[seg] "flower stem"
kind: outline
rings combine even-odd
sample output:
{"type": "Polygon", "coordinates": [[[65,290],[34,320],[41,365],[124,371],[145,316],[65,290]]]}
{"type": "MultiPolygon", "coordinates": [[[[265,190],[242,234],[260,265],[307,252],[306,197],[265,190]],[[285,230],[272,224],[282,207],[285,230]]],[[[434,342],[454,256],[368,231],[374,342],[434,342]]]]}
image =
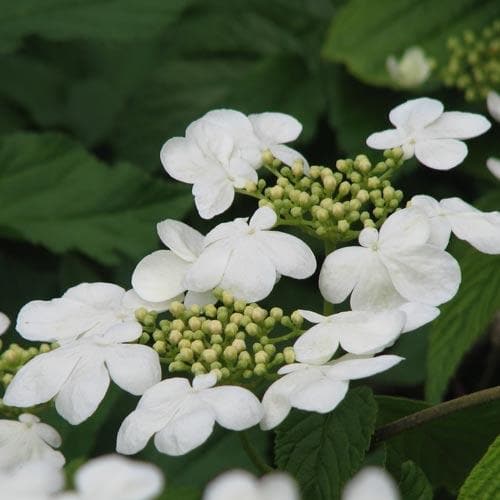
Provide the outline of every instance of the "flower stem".
{"type": "Polygon", "coordinates": [[[266,463],[264,461],[260,456],[251,443],[246,430],[239,433],[242,446],[249,458],[256,468],[263,474],[273,471],[273,468],[266,463]]]}
{"type": "Polygon", "coordinates": [[[444,402],[398,419],[383,426],[378,428],[375,432],[372,442],[375,446],[380,443],[404,432],[415,428],[432,421],[456,412],[462,410],[496,400],[500,400],[500,386],[491,388],[472,393],[449,401],[444,402]]]}

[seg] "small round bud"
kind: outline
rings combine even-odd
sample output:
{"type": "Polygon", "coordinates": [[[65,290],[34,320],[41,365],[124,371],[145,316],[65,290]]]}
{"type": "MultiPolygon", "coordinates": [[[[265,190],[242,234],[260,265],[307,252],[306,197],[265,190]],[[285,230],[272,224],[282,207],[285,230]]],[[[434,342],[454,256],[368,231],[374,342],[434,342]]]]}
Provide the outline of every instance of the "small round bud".
{"type": "Polygon", "coordinates": [[[243,375],[243,378],[248,379],[252,377],[253,375],[253,371],[251,370],[245,370],[242,375],[243,375]]]}
{"type": "Polygon", "coordinates": [[[144,344],[148,343],[150,339],[150,335],[146,332],[143,332],[141,335],[140,339],[139,337],[139,342],[140,344],[144,344]]]}
{"type": "Polygon", "coordinates": [[[333,176],[334,175],[330,175],[323,178],[323,183],[324,187],[327,192],[331,193],[336,189],[337,183],[337,182],[333,176]]]}
{"type": "Polygon", "coordinates": [[[173,345],[175,345],[179,343],[183,338],[182,334],[180,331],[176,330],[172,330],[169,335],[168,338],[169,342],[173,345]]]}
{"type": "Polygon", "coordinates": [[[222,294],[222,301],[225,306],[228,307],[232,306],[234,302],[234,297],[230,292],[226,291],[225,290],[222,294]]]}
{"type": "Polygon", "coordinates": [[[225,379],[229,378],[231,374],[230,370],[226,367],[222,367],[220,370],[222,375],[222,378],[225,379]]]}
{"type": "Polygon", "coordinates": [[[238,357],[238,353],[237,349],[233,346],[228,346],[224,349],[223,354],[223,356],[225,360],[230,362],[234,362],[236,361],[238,357]]]}
{"type": "Polygon", "coordinates": [[[176,319],[171,322],[171,328],[174,330],[178,330],[182,332],[185,328],[185,323],[180,319],[176,319]]]}
{"type": "Polygon", "coordinates": [[[350,191],[351,186],[349,182],[348,181],[344,181],[339,185],[338,192],[340,196],[343,196],[347,195],[350,191]]]}
{"type": "Polygon", "coordinates": [[[238,313],[233,313],[230,317],[230,322],[238,326],[239,324],[240,326],[243,316],[242,314],[237,312],[238,313]]]}
{"type": "Polygon", "coordinates": [[[181,360],[185,362],[191,362],[193,359],[193,350],[190,348],[182,348],[179,353],[180,355],[181,360]]]}
{"type": "Polygon", "coordinates": [[[300,206],[306,208],[310,201],[310,196],[305,192],[301,192],[299,196],[298,202],[300,206]]]}
{"type": "Polygon", "coordinates": [[[5,386],[9,385],[13,378],[13,374],[7,373],[5,373],[2,378],[2,382],[4,386],[5,386]]]}
{"type": "Polygon", "coordinates": [[[360,201],[362,204],[368,202],[369,200],[369,194],[367,190],[363,189],[357,192],[356,199],[360,201]]]}
{"type": "Polygon", "coordinates": [[[237,325],[233,323],[228,323],[230,324],[227,324],[224,330],[224,332],[225,336],[230,337],[234,337],[238,332],[238,327],[237,325]]]}
{"type": "Polygon", "coordinates": [[[50,346],[46,343],[42,343],[39,347],[39,352],[42,353],[46,353],[50,351],[51,350],[50,346]]]}
{"type": "Polygon", "coordinates": [[[177,317],[183,314],[185,310],[185,306],[180,302],[179,301],[175,301],[170,304],[169,309],[170,313],[175,317],[177,317]]]}
{"type": "Polygon", "coordinates": [[[310,167],[309,174],[311,178],[315,179],[319,177],[320,177],[321,171],[321,167],[315,165],[310,167]]]}
{"type": "Polygon", "coordinates": [[[353,199],[349,201],[349,209],[352,210],[359,210],[361,207],[361,202],[357,199],[353,199]]]}
{"type": "Polygon", "coordinates": [[[269,198],[273,200],[278,200],[282,198],[284,194],[284,189],[280,186],[279,185],[272,187],[269,191],[269,198]]]}
{"type": "Polygon", "coordinates": [[[212,348],[216,353],[219,357],[222,354],[223,350],[221,344],[217,344],[212,344],[212,348]]]}
{"type": "Polygon", "coordinates": [[[369,190],[377,189],[380,185],[380,181],[379,178],[374,176],[375,177],[370,177],[367,182],[367,186],[369,190]]]}
{"type": "Polygon", "coordinates": [[[261,364],[259,363],[266,364],[269,360],[269,355],[263,350],[256,353],[255,352],[254,359],[256,364],[261,364]]]}
{"type": "Polygon", "coordinates": [[[221,344],[223,343],[223,339],[221,335],[219,334],[215,334],[210,337],[210,343],[213,344],[221,344]]]}
{"type": "Polygon", "coordinates": [[[254,322],[261,322],[265,320],[268,315],[267,311],[264,309],[259,307],[255,307],[257,308],[254,308],[251,314],[251,317],[254,322]]]}
{"type": "Polygon", "coordinates": [[[271,329],[275,326],[276,322],[274,318],[273,317],[269,317],[265,319],[264,323],[264,327],[267,329],[271,329]]]}
{"type": "Polygon", "coordinates": [[[142,308],[137,309],[134,314],[135,314],[135,318],[140,322],[142,323],[143,322],[146,315],[147,315],[147,311],[144,307],[140,307],[142,308]]]}
{"type": "Polygon", "coordinates": [[[203,341],[199,340],[193,340],[190,347],[193,352],[198,355],[199,355],[204,351],[205,347],[203,341]]]}
{"type": "Polygon", "coordinates": [[[291,320],[294,325],[300,327],[303,323],[304,319],[300,312],[297,310],[293,312],[290,317],[291,320]]]}
{"type": "Polygon", "coordinates": [[[246,324],[245,331],[251,336],[255,336],[259,334],[260,330],[260,329],[257,324],[256,324],[252,322],[247,325],[246,324]]]}
{"type": "Polygon", "coordinates": [[[319,206],[316,212],[316,218],[321,222],[326,222],[328,219],[329,221],[330,216],[329,212],[325,209],[320,207],[319,206]]]}
{"type": "Polygon", "coordinates": [[[342,203],[338,202],[335,202],[332,207],[331,211],[333,216],[337,219],[344,217],[345,211],[342,203]]]}
{"type": "Polygon", "coordinates": [[[204,307],[204,309],[205,315],[210,318],[215,318],[217,315],[217,309],[213,304],[209,304],[204,307]]]}
{"type": "Polygon", "coordinates": [[[168,368],[169,372],[173,372],[186,371],[190,369],[189,365],[187,365],[183,362],[179,360],[180,361],[175,361],[171,363],[170,363],[168,368]]]}
{"type": "Polygon", "coordinates": [[[376,207],[372,212],[375,217],[376,218],[378,219],[384,216],[385,214],[385,209],[381,207],[376,207]]]}
{"type": "Polygon", "coordinates": [[[255,353],[260,351],[263,350],[263,345],[261,343],[257,342],[255,342],[252,347],[253,352],[255,352],[255,353]]]}
{"type": "MultiPolygon", "coordinates": [[[[234,310],[238,313],[239,313],[243,312],[247,304],[243,301],[241,300],[237,300],[235,301],[234,302],[234,310]]],[[[231,317],[231,321],[233,321],[232,319],[232,315],[231,317]]]]}
{"type": "Polygon", "coordinates": [[[213,349],[206,349],[202,352],[201,357],[202,359],[208,363],[211,363],[217,360],[218,356],[216,351],[212,348],[213,349]]]}
{"type": "Polygon", "coordinates": [[[338,220],[337,226],[340,233],[345,233],[350,229],[350,225],[348,221],[346,220],[340,220],[339,222],[338,220]]]}
{"type": "Polygon", "coordinates": [[[202,321],[197,317],[193,316],[194,317],[189,318],[188,323],[189,326],[192,331],[200,330],[202,325],[202,321]]]}
{"type": "Polygon", "coordinates": [[[279,321],[282,319],[283,315],[283,311],[281,308],[277,307],[273,307],[270,311],[270,316],[277,321],[279,321]]]}
{"type": "Polygon", "coordinates": [[[364,228],[375,228],[376,226],[375,222],[371,219],[365,219],[363,222],[364,228]]]}
{"type": "Polygon", "coordinates": [[[352,172],[350,175],[351,182],[358,183],[362,182],[363,177],[362,176],[359,172],[352,172]]]}
{"type": "Polygon", "coordinates": [[[266,374],[267,372],[266,364],[260,363],[256,365],[253,371],[256,376],[262,376],[266,374]]]}
{"type": "Polygon", "coordinates": [[[272,344],[268,344],[264,346],[264,350],[269,356],[273,356],[276,352],[276,347],[272,344]]]}
{"type": "Polygon", "coordinates": [[[166,351],[166,342],[161,340],[157,341],[153,344],[153,349],[159,354],[164,354],[166,351]]]}
{"type": "Polygon", "coordinates": [[[191,344],[191,341],[187,339],[183,338],[178,342],[178,346],[180,350],[181,349],[185,347],[190,348],[191,344]]]}
{"type": "Polygon", "coordinates": [[[165,334],[162,330],[158,329],[156,329],[153,333],[152,338],[153,336],[153,340],[158,341],[163,340],[161,341],[165,340],[165,334]]]}
{"type": "Polygon", "coordinates": [[[392,200],[395,194],[395,190],[392,186],[388,186],[383,189],[383,198],[387,201],[388,201],[392,200]]]}
{"type": "Polygon", "coordinates": [[[246,344],[244,340],[242,339],[234,339],[231,345],[238,353],[244,351],[246,348],[246,344]]]}
{"type": "Polygon", "coordinates": [[[293,348],[294,347],[286,347],[283,351],[284,360],[286,364],[291,364],[295,362],[295,354],[293,348]]]}
{"type": "Polygon", "coordinates": [[[295,218],[298,218],[302,216],[302,208],[300,207],[294,207],[290,210],[290,214],[295,218]]]}
{"type": "Polygon", "coordinates": [[[220,335],[223,331],[223,327],[221,321],[217,320],[212,320],[210,323],[209,332],[213,335],[220,335]]]}
{"type": "Polygon", "coordinates": [[[274,158],[270,150],[264,150],[262,154],[262,162],[265,164],[272,164],[274,158]]]}
{"type": "Polygon", "coordinates": [[[170,321],[168,320],[162,320],[159,322],[159,326],[162,331],[166,333],[169,333],[171,328],[170,321]]]}
{"type": "Polygon", "coordinates": [[[206,373],[206,370],[202,363],[198,362],[195,362],[191,367],[191,371],[195,376],[197,375],[201,375],[206,373]]]}
{"type": "Polygon", "coordinates": [[[347,161],[342,159],[340,159],[336,161],[336,168],[341,172],[345,173],[349,171],[349,167],[347,161]]]}
{"type": "Polygon", "coordinates": [[[299,177],[303,175],[304,173],[304,168],[303,161],[299,159],[294,161],[291,168],[291,172],[292,172],[294,176],[299,177]]]}

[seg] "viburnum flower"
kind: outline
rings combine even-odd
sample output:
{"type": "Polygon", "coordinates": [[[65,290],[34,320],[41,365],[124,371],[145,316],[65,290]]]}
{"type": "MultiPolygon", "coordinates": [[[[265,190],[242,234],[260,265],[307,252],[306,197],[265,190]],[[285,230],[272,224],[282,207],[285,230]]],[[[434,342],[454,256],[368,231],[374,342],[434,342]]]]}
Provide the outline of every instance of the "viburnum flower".
{"type": "Polygon", "coordinates": [[[490,172],[498,179],[500,179],[500,159],[492,157],[487,159],[487,166],[490,172]]]}
{"type": "Polygon", "coordinates": [[[443,250],[429,243],[431,235],[431,224],[424,212],[416,208],[406,208],[391,215],[383,224],[379,232],[373,228],[364,228],[359,235],[360,247],[344,247],[329,254],[325,260],[320,274],[319,287],[324,298],[333,303],[341,303],[352,292],[350,302],[352,310],[377,310],[397,308],[408,302],[436,306],[450,300],[458,290],[461,278],[460,268],[456,260],[443,250]]]}
{"type": "Polygon", "coordinates": [[[9,406],[28,407],[48,401],[55,397],[55,407],[59,414],[72,424],[79,424],[93,414],[106,394],[111,379],[124,390],[138,396],[161,379],[161,370],[158,354],[148,346],[125,343],[137,340],[142,334],[142,327],[133,321],[113,326],[104,333],[65,342],[61,347],[47,353],[40,354],[31,360],[19,370],[7,388],[3,402],[9,406]]]}
{"type": "Polygon", "coordinates": [[[487,96],[487,107],[490,114],[497,122],[500,122],[500,94],[494,91],[490,91],[487,96]]]}
{"type": "Polygon", "coordinates": [[[249,390],[235,386],[224,386],[214,387],[218,377],[213,373],[195,376],[192,386],[186,378],[172,378],[164,380],[147,390],[140,400],[137,407],[123,422],[119,430],[117,440],[117,452],[124,454],[133,454],[142,450],[153,435],[156,448],[161,452],[170,455],[182,455],[203,444],[212,432],[215,422],[228,429],[240,431],[256,425],[262,417],[262,408],[258,399],[249,390]]]}
{"type": "Polygon", "coordinates": [[[54,498],[58,500],[150,500],[156,498],[162,492],[164,485],[163,475],[157,467],[148,463],[135,461],[116,455],[108,455],[91,460],[79,468],[74,476],[75,492],[62,493],[54,498]]]}
{"type": "Polygon", "coordinates": [[[8,329],[10,325],[10,320],[7,315],[0,311],[0,335],[3,335],[8,329]]]}
{"type": "Polygon", "coordinates": [[[459,112],[444,112],[443,104],[438,100],[427,98],[418,98],[406,102],[393,109],[389,115],[390,122],[397,128],[375,133],[369,136],[366,142],[369,147],[376,149],[386,149],[398,147],[402,147],[406,159],[415,155],[420,162],[430,168],[441,170],[448,170],[460,164],[465,158],[468,152],[466,144],[460,140],[476,137],[487,131],[492,126],[486,118],[478,114],[459,112]]]}
{"type": "Polygon", "coordinates": [[[245,500],[300,500],[298,488],[294,480],[289,476],[283,473],[274,473],[268,474],[259,479],[246,471],[238,470],[234,470],[222,474],[210,482],[206,488],[203,495],[203,500],[234,500],[238,499],[245,500]]]}
{"type": "Polygon", "coordinates": [[[330,360],[340,346],[347,352],[361,355],[374,354],[393,344],[401,334],[406,321],[406,316],[402,311],[396,310],[378,312],[351,311],[343,312],[329,316],[325,316],[311,311],[300,310],[301,315],[308,321],[317,324],[310,329],[305,331],[294,344],[295,358],[301,363],[322,364],[330,360]]]}
{"type": "Polygon", "coordinates": [[[97,334],[103,334],[112,326],[126,322],[135,322],[135,311],[141,307],[160,312],[168,308],[169,302],[153,303],[142,300],[133,290],[126,291],[113,283],[96,283],[83,283],[68,289],[62,297],[46,301],[38,300],[32,301],[23,306],[18,315],[16,329],[26,339],[36,341],[55,341],[59,342],[76,338],[80,336],[88,337],[97,334]]]}
{"type": "Polygon", "coordinates": [[[286,418],[292,407],[304,410],[325,413],[332,411],[344,398],[348,390],[349,381],[368,377],[387,370],[404,359],[396,355],[366,356],[358,356],[351,354],[347,354],[323,365],[302,363],[297,363],[286,365],[279,369],[278,374],[283,375],[267,389],[262,401],[264,415],[260,425],[262,429],[268,430],[277,426],[286,418]]]}
{"type": "Polygon", "coordinates": [[[411,206],[423,210],[429,218],[431,226],[431,232],[429,243],[443,249],[447,247],[451,232],[458,238],[466,241],[483,253],[500,254],[500,212],[483,212],[470,205],[459,198],[449,198],[438,201],[428,195],[417,195],[412,198],[411,206]]]}
{"type": "Polygon", "coordinates": [[[61,490],[64,484],[64,475],[61,469],[54,467],[49,463],[41,461],[28,462],[14,470],[4,470],[0,469],[0,498],[7,500],[48,500],[56,498],[54,495],[61,490]]]}
{"type": "MultiPolygon", "coordinates": [[[[142,299],[153,302],[161,302],[173,300],[186,290],[184,279],[187,272],[202,252],[203,248],[204,236],[196,230],[181,222],[168,219],[157,224],[157,231],[161,241],[171,250],[158,250],[144,257],[137,265],[132,276],[132,284],[136,292],[142,299]]],[[[210,291],[204,294],[188,291],[184,299],[184,304],[188,307],[193,304],[202,306],[216,301],[210,291]]]]}
{"type": "Polygon", "coordinates": [[[425,53],[421,47],[416,46],[406,49],[399,62],[394,55],[388,56],[386,62],[387,70],[393,81],[401,88],[413,88],[418,86],[425,82],[429,77],[432,69],[432,62],[425,55],[425,53]]]}
{"type": "Polygon", "coordinates": [[[65,459],[61,452],[52,449],[57,448],[61,445],[61,438],[58,432],[54,428],[47,424],[41,422],[39,418],[25,412],[18,417],[18,421],[12,420],[0,420],[0,470],[5,469],[12,469],[31,461],[42,461],[56,468],[64,467],[65,459]]]}
{"type": "Polygon", "coordinates": [[[344,500],[398,500],[401,498],[398,491],[397,485],[390,475],[383,469],[379,467],[369,466],[364,468],[359,472],[348,482],[344,488],[341,499],[344,500]]]}
{"type": "Polygon", "coordinates": [[[251,302],[263,299],[270,293],[281,275],[289,276],[300,280],[312,275],[316,268],[316,260],[314,254],[306,244],[296,237],[279,231],[270,231],[277,221],[276,213],[269,207],[258,208],[248,223],[246,218],[239,218],[231,222],[220,224],[207,234],[205,238],[203,251],[187,272],[185,280],[187,289],[202,292],[210,290],[218,286],[232,293],[236,298],[251,302]]]}

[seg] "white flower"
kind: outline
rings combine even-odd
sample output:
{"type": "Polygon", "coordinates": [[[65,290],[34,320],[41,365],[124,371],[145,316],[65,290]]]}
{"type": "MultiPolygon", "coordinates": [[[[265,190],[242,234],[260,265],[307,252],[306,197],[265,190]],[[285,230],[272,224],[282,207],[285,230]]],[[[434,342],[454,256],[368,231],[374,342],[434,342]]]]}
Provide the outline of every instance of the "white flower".
{"type": "Polygon", "coordinates": [[[9,470],[0,470],[0,498],[4,500],[48,500],[54,498],[54,494],[61,490],[64,484],[64,475],[61,469],[53,467],[51,464],[40,461],[35,461],[27,463],[13,471],[9,470]]]}
{"type": "Polygon", "coordinates": [[[258,479],[248,472],[239,470],[234,470],[222,474],[208,484],[203,495],[203,500],[299,500],[300,496],[296,483],[291,477],[283,473],[274,473],[268,474],[258,479]]]}
{"type": "Polygon", "coordinates": [[[498,179],[500,180],[500,159],[492,157],[487,159],[487,167],[492,174],[498,179]]]}
{"type": "Polygon", "coordinates": [[[97,334],[105,333],[112,326],[126,322],[136,321],[134,313],[140,307],[160,312],[168,309],[168,303],[152,303],[141,300],[133,290],[126,291],[113,283],[82,283],[67,290],[62,297],[46,301],[38,300],[32,301],[22,307],[18,315],[16,328],[25,339],[36,341],[61,341],[74,339],[80,336],[88,337],[97,334]]]}
{"type": "Polygon", "coordinates": [[[459,139],[473,138],[486,132],[491,126],[490,122],[482,115],[462,112],[445,112],[442,103],[438,100],[427,98],[418,98],[406,102],[393,109],[389,115],[390,122],[397,128],[375,133],[369,136],[366,142],[368,146],[377,149],[386,149],[402,146],[406,159],[415,155],[420,162],[430,168],[441,170],[448,170],[460,164],[465,158],[468,152],[466,144],[459,139]]]}
{"type": "Polygon", "coordinates": [[[91,460],[79,468],[75,475],[75,492],[64,493],[55,497],[58,500],[151,500],[155,498],[162,492],[164,485],[163,475],[157,467],[148,463],[135,461],[116,455],[108,455],[91,460]]]}
{"type": "Polygon", "coordinates": [[[137,407],[123,422],[119,430],[117,440],[117,452],[125,454],[134,454],[143,449],[151,437],[155,434],[154,443],[158,450],[169,455],[182,455],[203,444],[211,434],[215,422],[228,429],[240,431],[256,425],[262,417],[262,408],[258,399],[249,391],[240,387],[232,386],[213,387],[218,380],[214,373],[194,377],[192,388],[187,378],[172,378],[164,380],[147,390],[140,400],[137,407]]]}
{"type": "Polygon", "coordinates": [[[423,49],[417,46],[406,49],[399,61],[392,55],[388,56],[386,62],[387,70],[392,79],[399,87],[406,88],[412,88],[417,87],[426,81],[429,77],[432,70],[431,60],[426,57],[423,49]]]}
{"type": "Polygon", "coordinates": [[[264,411],[264,416],[260,424],[263,430],[268,430],[277,426],[286,418],[292,407],[304,410],[325,413],[332,411],[344,398],[349,386],[349,381],[367,377],[389,369],[404,359],[393,355],[384,355],[373,357],[347,354],[339,358],[323,365],[296,363],[283,366],[278,372],[282,377],[270,386],[263,397],[262,404],[264,411]]]}
{"type": "Polygon", "coordinates": [[[47,424],[40,422],[39,418],[26,412],[18,417],[18,421],[10,420],[0,420],[0,470],[15,468],[31,461],[42,461],[55,467],[63,467],[65,459],[61,452],[52,449],[57,448],[61,445],[61,438],[58,432],[54,428],[47,424]]]}
{"type": "MultiPolygon", "coordinates": [[[[156,302],[162,302],[174,299],[186,290],[184,280],[186,273],[202,251],[204,238],[198,231],[183,223],[175,220],[168,219],[157,224],[157,231],[161,241],[171,250],[158,250],[144,257],[137,265],[132,276],[132,285],[139,296],[147,301],[156,302]]],[[[202,306],[217,301],[211,293],[202,294],[188,290],[183,303],[188,306],[195,304],[202,306]]]]}
{"type": "Polygon", "coordinates": [[[139,395],[161,379],[161,369],[157,352],[147,346],[124,343],[137,340],[143,331],[138,323],[129,322],[116,325],[102,334],[65,342],[62,346],[50,352],[38,355],[19,370],[7,388],[4,398],[4,403],[10,406],[27,407],[46,402],[55,397],[56,411],[73,425],[81,423],[94,413],[107,391],[111,378],[118,386],[134,395],[139,395]]]}
{"type": "Polygon", "coordinates": [[[500,212],[482,212],[459,198],[449,198],[438,201],[428,195],[417,195],[412,198],[411,205],[424,211],[429,218],[431,226],[431,232],[429,243],[443,249],[447,247],[452,231],[459,239],[465,240],[481,252],[489,254],[500,254],[500,212]]]}
{"type": "Polygon", "coordinates": [[[268,231],[277,221],[276,213],[270,207],[264,207],[257,210],[247,224],[247,218],[239,218],[231,222],[220,224],[205,236],[204,249],[198,259],[191,266],[186,275],[186,287],[190,290],[204,292],[219,286],[232,293],[237,298],[251,302],[263,299],[271,292],[280,275],[289,276],[298,279],[303,279],[312,275],[317,267],[314,255],[307,245],[297,238],[288,234],[277,231],[268,231]]]}
{"type": "Polygon", "coordinates": [[[390,475],[383,469],[379,467],[369,466],[364,468],[353,477],[346,485],[342,494],[342,500],[398,500],[401,498],[398,492],[397,485],[390,475]]]}
{"type": "Polygon", "coordinates": [[[4,334],[8,329],[10,325],[10,320],[7,315],[6,315],[2,312],[0,312],[0,336],[4,334]]]}
{"type": "Polygon", "coordinates": [[[500,122],[500,95],[494,91],[490,91],[487,96],[487,107],[490,114],[497,122],[500,122]]]}
{"type": "Polygon", "coordinates": [[[348,311],[328,316],[324,316],[314,312],[301,310],[300,312],[304,318],[316,325],[304,332],[294,344],[296,359],[300,362],[314,364],[321,364],[330,360],[340,346],[349,353],[361,355],[374,354],[381,351],[394,343],[401,333],[406,321],[406,315],[401,311],[396,310],[377,312],[348,311]]]}
{"type": "Polygon", "coordinates": [[[436,306],[450,300],[458,290],[461,278],[460,268],[456,260],[443,250],[428,243],[431,233],[431,225],[424,212],[416,208],[407,208],[392,214],[384,223],[379,232],[373,228],[365,228],[359,235],[360,247],[345,247],[335,251],[326,258],[320,274],[319,285],[323,297],[333,303],[341,303],[352,292],[350,302],[352,310],[377,310],[397,308],[408,302],[436,306]]]}

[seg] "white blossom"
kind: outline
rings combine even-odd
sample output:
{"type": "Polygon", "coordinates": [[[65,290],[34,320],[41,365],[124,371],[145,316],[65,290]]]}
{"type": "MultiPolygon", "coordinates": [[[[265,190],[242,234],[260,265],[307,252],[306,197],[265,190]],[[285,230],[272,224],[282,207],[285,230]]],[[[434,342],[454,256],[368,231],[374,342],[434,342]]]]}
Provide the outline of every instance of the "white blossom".
{"type": "Polygon", "coordinates": [[[55,397],[55,407],[59,414],[72,424],[79,424],[93,414],[106,394],[111,378],[121,389],[138,396],[161,379],[161,370],[158,354],[148,346],[125,343],[137,340],[142,334],[141,326],[133,321],[113,326],[104,333],[65,342],[61,347],[47,353],[40,354],[31,360],[19,370],[7,388],[4,398],[4,403],[10,406],[29,407],[48,401],[55,397]]]}
{"type": "Polygon", "coordinates": [[[416,46],[406,49],[399,62],[394,55],[388,56],[386,62],[387,70],[393,81],[401,88],[413,88],[417,87],[426,81],[429,77],[432,70],[432,62],[425,55],[425,53],[421,47],[416,46]]]}
{"type": "Polygon", "coordinates": [[[500,122],[500,94],[494,91],[490,91],[487,96],[487,107],[490,114],[497,122],[500,122]]]}
{"type": "MultiPolygon", "coordinates": [[[[435,306],[439,305],[451,299],[457,291],[461,280],[460,268],[456,260],[443,250],[429,243],[431,232],[431,224],[424,212],[416,208],[407,208],[392,214],[384,223],[379,231],[373,228],[365,228],[359,235],[360,247],[345,247],[331,253],[325,260],[320,274],[319,287],[324,298],[333,303],[341,303],[351,294],[350,302],[352,310],[380,310],[402,307],[406,302],[435,306]]],[[[424,313],[429,308],[423,307],[424,313]]]]}
{"type": "Polygon", "coordinates": [[[264,416],[260,424],[262,429],[269,430],[279,425],[288,415],[292,407],[304,410],[325,413],[332,411],[344,398],[348,390],[350,380],[365,378],[389,369],[404,359],[394,355],[384,355],[373,357],[348,354],[322,365],[302,363],[297,363],[286,365],[279,369],[278,374],[283,375],[267,389],[262,401],[264,416]]]}
{"type": "Polygon", "coordinates": [[[341,500],[401,500],[396,483],[388,473],[380,467],[369,466],[364,468],[353,477],[345,486],[342,495],[341,500]]]}
{"type": "Polygon", "coordinates": [[[7,315],[0,311],[0,336],[4,334],[8,329],[10,325],[10,320],[7,315]]]}
{"type": "Polygon", "coordinates": [[[297,360],[302,363],[321,364],[330,360],[340,346],[347,352],[360,355],[374,354],[393,344],[401,334],[406,321],[406,316],[402,311],[396,310],[377,312],[351,311],[343,312],[329,316],[324,316],[314,312],[301,310],[301,315],[308,321],[317,324],[302,334],[294,344],[294,349],[297,360]]]}
{"type": "Polygon", "coordinates": [[[164,485],[163,475],[157,467],[148,463],[135,461],[116,455],[108,455],[91,460],[79,468],[75,475],[74,482],[76,491],[64,493],[55,497],[56,500],[151,500],[155,498],[162,492],[164,485]]]}
{"type": "Polygon", "coordinates": [[[429,218],[431,226],[431,232],[429,243],[443,249],[447,247],[451,232],[458,238],[466,241],[483,253],[500,254],[500,212],[483,212],[470,205],[459,198],[449,198],[438,201],[428,195],[417,195],[412,198],[411,205],[424,211],[429,218]]]}
{"type": "Polygon", "coordinates": [[[294,480],[290,476],[279,472],[268,474],[258,479],[248,472],[240,470],[234,470],[222,474],[210,482],[206,488],[202,500],[300,500],[298,488],[294,480]]]}
{"type": "Polygon", "coordinates": [[[142,300],[133,290],[126,291],[113,283],[82,283],[67,290],[62,297],[46,301],[38,300],[32,301],[23,306],[18,315],[16,328],[23,338],[34,341],[62,341],[74,339],[81,336],[88,337],[97,334],[104,334],[110,327],[123,323],[136,321],[134,313],[140,307],[161,312],[168,308],[169,302],[153,303],[142,300]]]}
{"type": "Polygon", "coordinates": [[[54,467],[62,467],[65,462],[64,457],[61,452],[52,449],[60,447],[61,443],[61,438],[58,432],[54,428],[47,424],[41,422],[39,418],[31,414],[25,413],[18,416],[18,421],[12,420],[0,420],[0,470],[11,469],[15,468],[32,461],[42,461],[54,467]]]}
{"type": "Polygon", "coordinates": [[[312,275],[316,268],[315,256],[306,244],[294,236],[278,231],[269,231],[277,221],[276,213],[269,207],[264,207],[257,210],[248,223],[246,218],[239,218],[231,222],[220,224],[207,234],[205,238],[203,251],[187,272],[186,277],[186,286],[189,290],[204,292],[219,286],[232,293],[237,298],[251,302],[263,299],[270,293],[281,275],[289,276],[298,279],[303,279],[312,275]]]}
{"type": "MultiPolygon", "coordinates": [[[[137,265],[132,276],[132,285],[139,296],[147,301],[156,302],[162,302],[174,299],[186,290],[184,280],[186,273],[202,252],[204,236],[196,230],[181,222],[168,219],[157,224],[157,231],[161,241],[171,250],[158,250],[144,257],[137,265]]],[[[217,301],[211,293],[200,294],[192,291],[188,291],[183,303],[187,306],[194,304],[202,306],[217,301]]]]}
{"type": "Polygon", "coordinates": [[[486,163],[488,169],[496,178],[500,180],[500,159],[493,157],[489,158],[488,158],[486,163]]]}
{"type": "Polygon", "coordinates": [[[192,386],[186,378],[169,378],[148,389],[141,398],[136,409],[124,420],[119,430],[117,440],[117,452],[124,454],[133,454],[142,450],[153,435],[156,448],[161,452],[170,455],[182,455],[203,444],[212,432],[215,422],[228,429],[240,431],[256,425],[262,417],[262,408],[258,399],[248,390],[235,386],[223,386],[213,387],[218,380],[214,373],[195,376],[192,386]]]}
{"type": "Polygon", "coordinates": [[[460,164],[465,158],[468,152],[466,144],[460,140],[476,137],[487,131],[492,126],[486,118],[478,114],[459,112],[444,112],[443,104],[438,100],[427,98],[418,98],[406,102],[393,109],[389,115],[390,122],[397,128],[375,133],[369,136],[366,142],[368,146],[377,149],[387,149],[397,147],[402,147],[406,159],[415,155],[420,162],[430,168],[441,170],[448,170],[460,164]]]}

